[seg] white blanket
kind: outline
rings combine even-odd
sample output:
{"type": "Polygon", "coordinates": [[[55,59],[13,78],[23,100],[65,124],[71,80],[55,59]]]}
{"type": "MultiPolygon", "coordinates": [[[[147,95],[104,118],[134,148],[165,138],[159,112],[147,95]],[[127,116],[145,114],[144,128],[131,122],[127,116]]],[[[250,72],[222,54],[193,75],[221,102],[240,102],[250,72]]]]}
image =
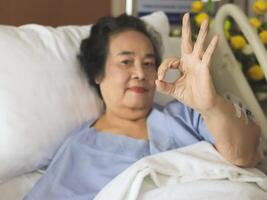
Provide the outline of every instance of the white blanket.
{"type": "Polygon", "coordinates": [[[169,200],[176,199],[183,200],[206,199],[204,200],[212,199],[221,200],[253,199],[262,200],[267,199],[267,176],[255,168],[246,169],[237,167],[224,160],[216,150],[209,143],[201,142],[187,147],[174,150],[143,158],[128,168],[103,188],[94,200],[134,200],[138,199],[149,200],[169,200]]]}

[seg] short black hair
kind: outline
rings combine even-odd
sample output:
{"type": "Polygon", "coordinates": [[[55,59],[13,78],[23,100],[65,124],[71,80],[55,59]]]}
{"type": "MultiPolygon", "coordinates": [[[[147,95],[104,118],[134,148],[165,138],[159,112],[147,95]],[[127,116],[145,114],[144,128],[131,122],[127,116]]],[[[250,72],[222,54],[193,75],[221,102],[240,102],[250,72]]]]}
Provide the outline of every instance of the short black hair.
{"type": "Polygon", "coordinates": [[[80,46],[80,52],[78,56],[79,61],[82,69],[85,73],[90,85],[94,87],[98,93],[101,98],[102,97],[99,85],[95,83],[95,77],[103,77],[104,73],[104,69],[108,52],[109,40],[110,36],[128,30],[133,30],[141,33],[145,35],[150,40],[153,47],[154,52],[156,56],[156,67],[160,66],[161,60],[161,52],[162,44],[160,35],[153,28],[148,26],[145,22],[138,18],[133,16],[123,14],[117,17],[107,16],[109,17],[102,17],[97,23],[93,25],[91,29],[90,34],[87,38],[83,39],[80,46]]]}

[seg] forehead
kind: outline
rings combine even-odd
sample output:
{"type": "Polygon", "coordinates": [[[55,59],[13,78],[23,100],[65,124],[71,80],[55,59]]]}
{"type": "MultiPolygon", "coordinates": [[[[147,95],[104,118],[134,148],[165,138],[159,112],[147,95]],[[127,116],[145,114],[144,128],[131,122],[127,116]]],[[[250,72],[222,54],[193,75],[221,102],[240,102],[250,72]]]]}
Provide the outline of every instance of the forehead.
{"type": "Polygon", "coordinates": [[[147,36],[140,32],[132,30],[127,30],[110,36],[109,45],[109,52],[112,53],[118,53],[121,51],[129,51],[141,53],[154,53],[154,52],[152,44],[150,40],[147,36]]]}

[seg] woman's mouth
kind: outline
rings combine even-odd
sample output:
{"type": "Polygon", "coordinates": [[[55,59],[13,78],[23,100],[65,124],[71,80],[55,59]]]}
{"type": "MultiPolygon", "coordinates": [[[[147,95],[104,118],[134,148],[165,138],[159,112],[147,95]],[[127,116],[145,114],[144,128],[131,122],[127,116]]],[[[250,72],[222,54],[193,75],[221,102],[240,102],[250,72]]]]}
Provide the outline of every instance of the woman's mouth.
{"type": "Polygon", "coordinates": [[[144,93],[148,90],[143,87],[132,87],[128,89],[134,92],[142,94],[140,93],[144,93]]]}

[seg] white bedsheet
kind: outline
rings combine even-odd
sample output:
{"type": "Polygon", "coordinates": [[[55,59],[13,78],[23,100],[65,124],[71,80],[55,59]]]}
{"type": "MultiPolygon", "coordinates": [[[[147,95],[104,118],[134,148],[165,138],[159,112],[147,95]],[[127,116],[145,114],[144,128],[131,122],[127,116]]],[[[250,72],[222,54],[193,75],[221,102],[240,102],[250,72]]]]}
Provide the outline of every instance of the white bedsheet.
{"type": "Polygon", "coordinates": [[[253,199],[262,200],[267,199],[267,176],[255,168],[245,169],[237,167],[225,161],[215,149],[209,143],[202,142],[183,148],[166,152],[141,159],[123,172],[107,185],[97,196],[94,200],[107,200],[111,198],[114,200],[134,200],[138,199],[147,200],[170,200],[174,199],[185,200],[204,199],[202,200],[214,199],[218,200],[223,199],[232,200],[243,199],[253,199]]]}

